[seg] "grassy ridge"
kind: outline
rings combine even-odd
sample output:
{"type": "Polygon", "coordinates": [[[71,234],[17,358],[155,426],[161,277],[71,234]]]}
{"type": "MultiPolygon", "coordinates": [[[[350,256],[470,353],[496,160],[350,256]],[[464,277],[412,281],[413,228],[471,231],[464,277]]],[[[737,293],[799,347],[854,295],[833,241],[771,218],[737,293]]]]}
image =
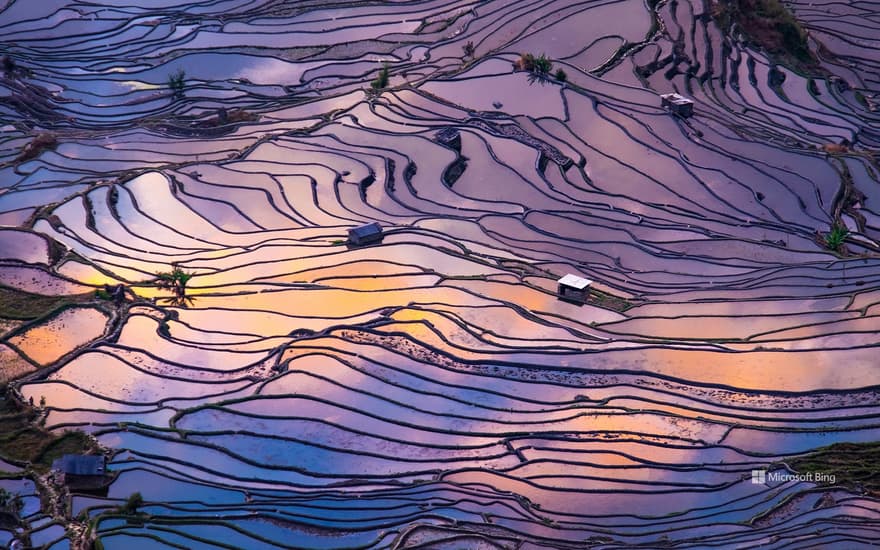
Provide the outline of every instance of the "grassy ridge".
{"type": "Polygon", "coordinates": [[[30,407],[20,407],[3,394],[0,398],[0,457],[17,462],[30,462],[36,471],[44,472],[49,470],[53,461],[65,454],[77,454],[97,451],[93,443],[84,432],[71,431],[58,435],[49,432],[36,424],[37,411],[30,407]]]}
{"type": "Polygon", "coordinates": [[[0,287],[0,318],[20,320],[30,320],[39,318],[58,308],[68,304],[87,301],[93,298],[92,294],[74,295],[65,295],[51,296],[35,294],[8,287],[0,287]]]}
{"type": "Polygon", "coordinates": [[[825,474],[832,474],[836,477],[835,484],[854,488],[858,487],[862,488],[874,497],[880,497],[880,442],[870,443],[841,443],[832,445],[792,460],[788,463],[798,472],[809,472],[825,474]]]}
{"type": "Polygon", "coordinates": [[[800,69],[816,68],[818,61],[809,47],[806,32],[793,14],[778,0],[718,0],[712,3],[712,16],[723,31],[728,34],[735,29],[747,39],[773,56],[781,63],[800,69]]]}

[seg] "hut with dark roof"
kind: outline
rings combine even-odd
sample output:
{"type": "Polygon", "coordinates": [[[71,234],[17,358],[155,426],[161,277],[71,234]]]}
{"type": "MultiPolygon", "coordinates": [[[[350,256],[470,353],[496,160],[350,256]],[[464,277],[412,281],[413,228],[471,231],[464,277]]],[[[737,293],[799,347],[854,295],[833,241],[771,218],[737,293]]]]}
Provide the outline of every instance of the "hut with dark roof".
{"type": "Polygon", "coordinates": [[[52,467],[67,475],[84,476],[103,476],[105,472],[105,461],[103,456],[95,455],[88,455],[66,454],[61,458],[56,460],[52,467]]]}
{"type": "Polygon", "coordinates": [[[692,116],[694,111],[694,101],[677,93],[670,93],[661,95],[662,106],[667,110],[684,118],[692,116]]]}
{"type": "Polygon", "coordinates": [[[435,133],[434,138],[437,142],[451,148],[460,153],[461,151],[461,137],[458,129],[451,127],[447,127],[435,133]]]}
{"type": "Polygon", "coordinates": [[[356,246],[364,245],[379,242],[383,239],[384,235],[381,227],[377,222],[374,222],[353,228],[348,230],[349,244],[356,246]]]}
{"type": "Polygon", "coordinates": [[[106,471],[105,457],[100,455],[67,454],[53,462],[53,469],[61,474],[64,484],[72,491],[82,492],[99,495],[106,495],[113,478],[106,471]]]}

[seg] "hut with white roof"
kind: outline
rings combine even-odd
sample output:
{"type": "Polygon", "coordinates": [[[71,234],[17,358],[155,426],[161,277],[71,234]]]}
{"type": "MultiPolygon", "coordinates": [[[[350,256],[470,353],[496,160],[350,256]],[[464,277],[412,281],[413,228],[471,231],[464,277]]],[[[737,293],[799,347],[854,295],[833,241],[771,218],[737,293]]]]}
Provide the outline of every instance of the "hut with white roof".
{"type": "Polygon", "coordinates": [[[592,281],[573,274],[567,274],[558,280],[558,288],[557,293],[560,299],[566,300],[579,303],[585,303],[589,296],[589,288],[592,283],[592,281]]]}

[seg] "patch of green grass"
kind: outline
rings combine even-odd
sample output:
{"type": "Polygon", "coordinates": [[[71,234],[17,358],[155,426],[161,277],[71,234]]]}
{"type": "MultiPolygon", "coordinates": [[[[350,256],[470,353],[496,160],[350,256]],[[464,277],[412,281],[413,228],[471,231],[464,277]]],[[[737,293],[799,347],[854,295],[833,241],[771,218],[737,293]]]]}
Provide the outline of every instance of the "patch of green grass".
{"type": "Polygon", "coordinates": [[[34,463],[46,469],[51,468],[52,462],[66,454],[82,454],[96,451],[97,450],[92,442],[84,432],[78,431],[68,431],[59,436],[55,436],[45,444],[35,458],[34,463]]]}
{"type": "Polygon", "coordinates": [[[634,305],[624,298],[601,291],[592,288],[589,293],[588,303],[594,304],[604,308],[619,312],[623,312],[632,307],[634,305]]]}
{"type": "Polygon", "coordinates": [[[52,436],[47,432],[29,425],[29,420],[24,417],[18,417],[18,429],[7,433],[0,441],[0,456],[17,461],[32,461],[40,452],[45,445],[52,440],[52,436]]]}
{"type": "Polygon", "coordinates": [[[95,292],[95,298],[106,301],[112,299],[112,297],[108,292],[103,289],[97,289],[95,292]]]}
{"type": "Polygon", "coordinates": [[[23,320],[31,320],[44,316],[60,307],[74,303],[87,301],[90,295],[45,296],[7,287],[0,287],[0,318],[23,320]]]}
{"type": "Polygon", "coordinates": [[[840,443],[819,449],[806,455],[788,461],[792,468],[801,473],[810,472],[816,474],[831,475],[835,477],[834,484],[854,488],[859,487],[864,489],[875,497],[880,496],[880,445],[879,441],[869,443],[840,443]]]}
{"type": "Polygon", "coordinates": [[[96,447],[84,432],[69,431],[59,435],[54,434],[35,424],[36,411],[26,406],[21,408],[4,395],[0,400],[0,457],[21,462],[31,462],[36,470],[42,472],[48,471],[53,461],[65,454],[78,454],[97,451],[96,447]]]}

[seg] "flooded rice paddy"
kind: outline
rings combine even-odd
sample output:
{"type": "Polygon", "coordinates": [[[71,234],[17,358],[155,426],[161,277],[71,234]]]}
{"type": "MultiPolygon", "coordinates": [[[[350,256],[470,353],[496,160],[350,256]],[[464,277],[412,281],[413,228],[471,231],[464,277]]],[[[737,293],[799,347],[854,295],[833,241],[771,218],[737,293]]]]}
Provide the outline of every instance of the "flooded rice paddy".
{"type": "MultiPolygon", "coordinates": [[[[17,64],[0,79],[0,278],[5,286],[45,295],[79,295],[123,282],[133,292],[121,303],[97,299],[36,320],[3,322],[0,379],[52,366],[18,386],[23,399],[44,400],[47,428],[86,430],[114,454],[109,469],[119,472],[106,497],[73,495],[72,512],[91,519],[104,548],[867,548],[879,537],[880,501],[855,489],[797,481],[752,482],[752,471],[829,444],[880,440],[880,365],[877,358],[880,291],[880,97],[880,5],[874,3],[792,2],[820,55],[823,75],[811,77],[774,65],[765,54],[723,37],[702,2],[611,1],[383,2],[16,0],[0,11],[0,49],[17,64]],[[534,82],[511,67],[522,52],[545,53],[568,77],[534,82]],[[568,272],[591,279],[599,298],[582,305],[557,299],[556,280],[568,272]],[[193,274],[184,304],[148,281],[175,266],[193,274]],[[662,110],[658,94],[674,90],[695,99],[695,116],[683,120],[662,110]],[[386,231],[381,244],[346,246],[347,229],[376,220],[386,231]],[[113,510],[138,490],[148,516],[129,522],[113,510]],[[823,238],[838,221],[850,230],[840,254],[823,247],[823,238]],[[40,132],[51,132],[57,143],[23,157],[22,152],[40,132]],[[388,89],[370,90],[384,62],[389,68],[388,89]],[[186,74],[180,90],[169,89],[169,75],[186,74]]],[[[39,504],[31,482],[0,480],[0,486],[24,494],[33,546],[69,548],[64,529],[39,504]]],[[[0,525],[0,544],[15,536],[0,525]]]]}

